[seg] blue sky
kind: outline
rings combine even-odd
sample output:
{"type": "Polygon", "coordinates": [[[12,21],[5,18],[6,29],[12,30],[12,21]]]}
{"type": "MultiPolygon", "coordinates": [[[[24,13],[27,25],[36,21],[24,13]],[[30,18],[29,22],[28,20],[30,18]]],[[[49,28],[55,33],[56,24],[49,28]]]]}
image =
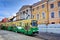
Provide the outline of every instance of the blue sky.
{"type": "Polygon", "coordinates": [[[0,0],[0,20],[6,17],[7,18],[16,14],[17,11],[24,5],[29,5],[30,3],[30,5],[39,1],[41,0],[0,0]]]}

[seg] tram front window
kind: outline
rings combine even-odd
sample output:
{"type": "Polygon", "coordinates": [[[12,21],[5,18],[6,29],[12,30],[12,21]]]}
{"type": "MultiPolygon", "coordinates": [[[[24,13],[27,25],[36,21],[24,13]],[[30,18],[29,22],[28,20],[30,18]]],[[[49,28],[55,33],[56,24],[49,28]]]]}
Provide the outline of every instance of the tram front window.
{"type": "Polygon", "coordinates": [[[31,24],[33,26],[37,26],[37,21],[35,20],[33,20],[31,24]]]}

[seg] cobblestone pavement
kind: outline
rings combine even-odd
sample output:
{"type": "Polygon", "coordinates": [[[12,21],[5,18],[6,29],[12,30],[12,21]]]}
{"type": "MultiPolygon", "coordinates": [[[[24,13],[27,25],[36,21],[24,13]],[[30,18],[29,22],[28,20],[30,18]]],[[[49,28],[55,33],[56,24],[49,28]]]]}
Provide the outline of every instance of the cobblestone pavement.
{"type": "Polygon", "coordinates": [[[0,40],[44,40],[42,39],[33,37],[24,35],[22,34],[20,34],[8,31],[0,30],[0,40]]]}

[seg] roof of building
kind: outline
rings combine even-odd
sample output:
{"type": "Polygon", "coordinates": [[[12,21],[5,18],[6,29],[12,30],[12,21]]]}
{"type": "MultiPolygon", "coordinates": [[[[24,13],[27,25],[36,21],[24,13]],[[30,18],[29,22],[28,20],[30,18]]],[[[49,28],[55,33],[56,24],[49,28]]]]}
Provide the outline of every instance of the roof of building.
{"type": "Polygon", "coordinates": [[[31,5],[24,5],[24,7],[23,5],[19,11],[23,10],[29,7],[31,7],[31,5]]]}
{"type": "MultiPolygon", "coordinates": [[[[47,1],[48,0],[42,0],[38,2],[33,4],[34,5],[25,5],[21,7],[19,11],[21,11],[25,9],[30,7],[34,7],[43,3],[47,1]]],[[[19,12],[15,13],[18,14],[18,13],[19,12]]]]}
{"type": "Polygon", "coordinates": [[[35,3],[31,6],[34,7],[41,4],[45,2],[47,2],[47,0],[44,0],[40,1],[36,3],[35,3]]]}

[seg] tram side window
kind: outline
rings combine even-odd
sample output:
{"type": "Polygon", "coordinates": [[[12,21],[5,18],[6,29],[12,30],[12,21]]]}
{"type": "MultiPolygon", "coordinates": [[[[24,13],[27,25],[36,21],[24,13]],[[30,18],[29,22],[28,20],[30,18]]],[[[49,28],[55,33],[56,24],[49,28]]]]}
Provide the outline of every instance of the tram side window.
{"type": "Polygon", "coordinates": [[[22,22],[20,22],[20,26],[22,26],[22,22]]]}
{"type": "Polygon", "coordinates": [[[37,26],[37,21],[32,21],[31,25],[33,26],[37,26]]]}

